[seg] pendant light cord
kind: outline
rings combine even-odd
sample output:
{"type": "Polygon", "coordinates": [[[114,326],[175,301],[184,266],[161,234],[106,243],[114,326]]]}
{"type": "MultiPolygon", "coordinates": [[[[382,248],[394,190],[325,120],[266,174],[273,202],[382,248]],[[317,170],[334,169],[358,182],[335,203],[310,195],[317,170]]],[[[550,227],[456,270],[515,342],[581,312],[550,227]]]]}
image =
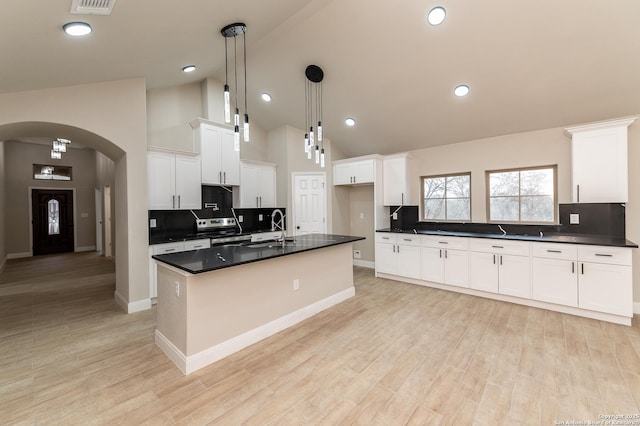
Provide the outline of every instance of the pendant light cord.
{"type": "Polygon", "coordinates": [[[224,40],[225,38],[225,85],[228,85],[228,52],[227,43],[227,39],[225,36],[224,40]]]}
{"type": "Polygon", "coordinates": [[[235,83],[235,107],[237,110],[238,106],[238,94],[237,73],[237,49],[236,36],[234,36],[234,63],[235,83]]]}
{"type": "Polygon", "coordinates": [[[245,108],[245,114],[248,114],[247,101],[247,73],[246,52],[246,29],[243,34],[244,54],[243,52],[244,60],[244,84],[245,108]]]}

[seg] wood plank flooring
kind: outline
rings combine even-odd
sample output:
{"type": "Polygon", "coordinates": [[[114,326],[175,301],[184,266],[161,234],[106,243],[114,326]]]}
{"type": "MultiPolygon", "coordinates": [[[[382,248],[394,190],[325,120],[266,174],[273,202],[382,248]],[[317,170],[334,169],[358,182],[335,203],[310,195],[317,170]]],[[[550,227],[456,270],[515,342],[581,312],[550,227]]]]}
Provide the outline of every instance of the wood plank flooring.
{"type": "Polygon", "coordinates": [[[49,425],[89,424],[160,425],[240,425],[325,425],[540,424],[551,425],[558,421],[595,421],[606,414],[638,414],[640,405],[640,329],[637,316],[631,328],[517,305],[374,278],[370,269],[355,268],[356,297],[191,375],[184,377],[154,344],[155,309],[127,316],[113,301],[114,270],[111,262],[90,252],[10,260],[0,278],[0,424],[49,425]]]}

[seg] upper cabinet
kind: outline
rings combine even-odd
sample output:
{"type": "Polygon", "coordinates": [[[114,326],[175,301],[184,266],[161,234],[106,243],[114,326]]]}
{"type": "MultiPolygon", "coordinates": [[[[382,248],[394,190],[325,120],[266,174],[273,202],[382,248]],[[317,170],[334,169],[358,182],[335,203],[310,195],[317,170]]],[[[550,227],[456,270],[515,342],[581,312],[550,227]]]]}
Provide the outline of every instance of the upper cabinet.
{"type": "Polygon", "coordinates": [[[240,168],[240,185],[239,190],[240,208],[271,208],[276,207],[276,164],[251,161],[242,161],[240,168]]]}
{"type": "Polygon", "coordinates": [[[161,151],[148,151],[147,155],[148,201],[148,210],[201,209],[200,156],[161,151]]]}
{"type": "Polygon", "coordinates": [[[411,205],[412,201],[411,196],[412,192],[411,159],[408,153],[403,153],[384,157],[383,164],[383,197],[385,206],[392,206],[411,205]]]}
{"type": "Polygon", "coordinates": [[[637,117],[590,124],[565,129],[572,136],[572,198],[575,203],[628,202],[628,177],[627,128],[635,121],[637,117]]]}
{"type": "Polygon", "coordinates": [[[191,122],[190,124],[194,130],[194,146],[196,151],[200,152],[202,164],[202,174],[201,179],[203,185],[228,185],[232,186],[240,184],[240,152],[235,150],[234,144],[233,129],[227,126],[201,119],[198,119],[191,122]]]}
{"type": "Polygon", "coordinates": [[[334,185],[372,184],[375,180],[375,159],[367,159],[365,160],[343,160],[334,162],[334,185]]]}

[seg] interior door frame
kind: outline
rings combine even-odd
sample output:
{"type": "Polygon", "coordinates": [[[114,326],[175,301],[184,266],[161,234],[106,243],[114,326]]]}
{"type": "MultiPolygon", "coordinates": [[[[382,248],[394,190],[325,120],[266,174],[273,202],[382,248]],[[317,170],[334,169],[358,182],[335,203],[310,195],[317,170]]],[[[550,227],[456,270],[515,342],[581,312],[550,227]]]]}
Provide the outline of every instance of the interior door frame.
{"type": "Polygon", "coordinates": [[[324,219],[324,233],[326,234],[328,231],[328,218],[327,213],[328,205],[328,199],[327,176],[326,172],[292,172],[291,175],[291,207],[290,209],[291,213],[290,217],[291,217],[291,235],[296,235],[296,215],[295,209],[296,191],[295,178],[299,176],[320,176],[323,178],[324,188],[324,213],[323,211],[324,219]]]}
{"type": "Polygon", "coordinates": [[[95,210],[96,232],[96,250],[98,254],[102,255],[103,251],[103,206],[102,208],[103,200],[103,194],[101,188],[95,188],[95,210]]]}
{"type": "Polygon", "coordinates": [[[76,190],[75,188],[61,187],[50,187],[28,186],[28,195],[29,227],[29,240],[30,244],[29,251],[30,256],[33,257],[33,228],[32,195],[32,190],[50,190],[57,191],[59,190],[72,191],[73,205],[73,214],[74,222],[73,226],[74,252],[77,251],[77,228],[76,224],[77,220],[77,207],[76,190]]]}

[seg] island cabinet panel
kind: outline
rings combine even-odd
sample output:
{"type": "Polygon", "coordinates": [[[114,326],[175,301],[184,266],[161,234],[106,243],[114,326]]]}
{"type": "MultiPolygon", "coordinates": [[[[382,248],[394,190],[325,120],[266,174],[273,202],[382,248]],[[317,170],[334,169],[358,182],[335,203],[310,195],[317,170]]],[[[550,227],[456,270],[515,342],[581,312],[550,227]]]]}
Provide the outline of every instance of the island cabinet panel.
{"type": "Polygon", "coordinates": [[[200,172],[201,163],[199,156],[191,155],[184,155],[175,153],[158,151],[149,151],[147,155],[148,210],[164,210],[201,209],[200,172]]]}
{"type": "Polygon", "coordinates": [[[236,186],[240,184],[240,152],[235,147],[233,129],[220,125],[202,120],[197,120],[191,123],[194,128],[194,145],[201,155],[202,161],[202,174],[201,176],[202,184],[209,185],[223,185],[236,186]]]}
{"type": "Polygon", "coordinates": [[[447,237],[426,236],[421,236],[421,279],[427,281],[446,284],[463,287],[468,287],[469,283],[469,256],[467,250],[467,238],[447,237]]]}

